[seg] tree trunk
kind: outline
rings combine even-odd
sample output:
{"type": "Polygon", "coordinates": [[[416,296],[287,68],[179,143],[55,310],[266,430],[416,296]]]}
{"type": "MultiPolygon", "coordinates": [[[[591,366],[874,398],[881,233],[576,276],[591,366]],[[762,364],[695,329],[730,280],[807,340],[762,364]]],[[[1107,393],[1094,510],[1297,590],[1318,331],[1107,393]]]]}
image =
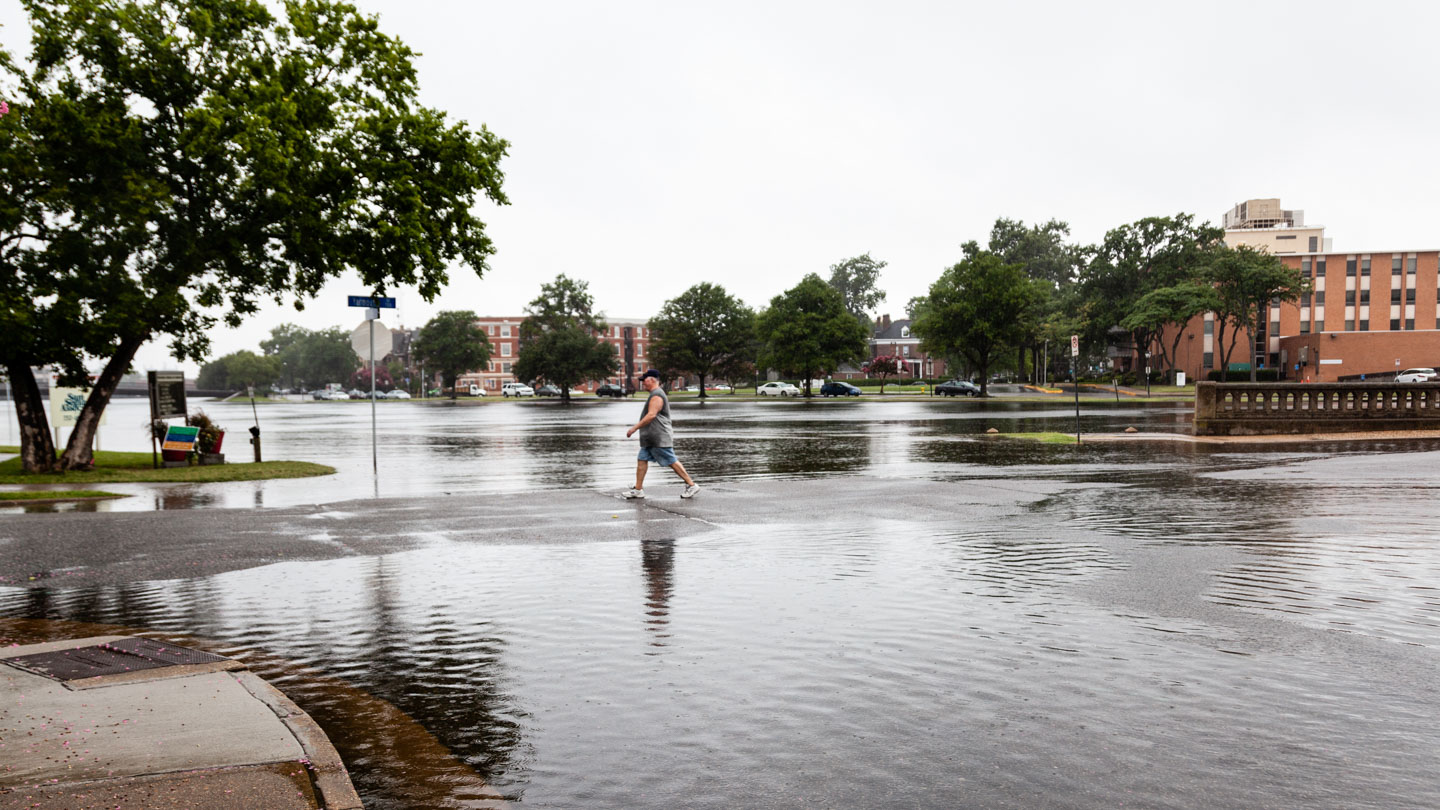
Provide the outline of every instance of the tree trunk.
{"type": "Polygon", "coordinates": [[[148,336],[132,336],[123,339],[115,354],[108,362],[92,388],[73,429],[66,449],[60,460],[60,468],[65,471],[74,470],[88,470],[93,468],[93,447],[95,434],[101,417],[123,375],[130,367],[134,356],[148,336]]]}
{"type": "Polygon", "coordinates": [[[47,473],[56,471],[56,460],[55,447],[51,436],[47,411],[30,366],[24,362],[7,360],[5,366],[10,382],[20,429],[20,446],[23,471],[27,473],[47,473]]]}
{"type": "Polygon", "coordinates": [[[706,376],[703,372],[698,375],[699,387],[699,399],[703,400],[707,397],[706,390],[706,376]]]}

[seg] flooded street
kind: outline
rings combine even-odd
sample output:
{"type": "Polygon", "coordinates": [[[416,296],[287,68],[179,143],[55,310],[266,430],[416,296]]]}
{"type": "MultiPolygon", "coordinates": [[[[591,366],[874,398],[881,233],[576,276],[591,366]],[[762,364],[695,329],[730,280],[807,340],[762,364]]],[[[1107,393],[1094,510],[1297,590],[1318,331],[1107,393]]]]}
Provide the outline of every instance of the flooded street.
{"type": "MultiPolygon", "coordinates": [[[[615,500],[633,474],[634,443],[623,439],[639,403],[381,404],[379,476],[370,474],[369,405],[326,403],[262,406],[266,456],[329,463],[340,471],[328,478],[196,486],[112,487],[145,495],[95,506],[128,514],[0,514],[0,637],[9,641],[72,636],[100,625],[201,640],[208,649],[245,660],[309,712],[337,745],[369,809],[483,806],[486,784],[520,807],[1422,808],[1440,806],[1440,733],[1434,728],[1440,641],[1440,536],[1432,515],[1440,474],[1440,442],[1396,440],[1238,448],[1149,443],[1039,444],[983,437],[984,431],[1073,431],[1074,412],[1065,405],[958,402],[724,403],[675,403],[677,453],[705,488],[693,502],[679,501],[675,476],[652,467],[646,503],[615,500]]],[[[1084,431],[1180,430],[1188,407],[1085,406],[1084,431]]],[[[103,448],[142,450],[143,401],[134,414],[112,412],[103,448]]],[[[245,460],[250,407],[204,405],[230,433],[226,455],[245,460]]]]}

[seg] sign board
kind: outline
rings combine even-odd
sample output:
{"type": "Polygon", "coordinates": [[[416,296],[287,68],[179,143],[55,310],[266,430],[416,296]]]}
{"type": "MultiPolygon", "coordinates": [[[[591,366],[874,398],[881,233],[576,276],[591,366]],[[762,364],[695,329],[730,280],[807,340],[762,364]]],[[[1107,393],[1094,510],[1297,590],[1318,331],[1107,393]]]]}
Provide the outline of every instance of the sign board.
{"type": "Polygon", "coordinates": [[[50,423],[52,428],[67,427],[74,427],[78,421],[78,417],[85,404],[87,396],[84,390],[79,388],[62,388],[52,384],[49,390],[50,412],[50,423]]]}
{"type": "Polygon", "coordinates": [[[180,371],[149,371],[147,375],[148,390],[154,418],[161,419],[183,417],[187,415],[184,381],[184,373],[180,371]]]}
{"type": "Polygon", "coordinates": [[[162,450],[192,452],[198,440],[199,427],[177,426],[168,427],[162,446],[162,450]]]}
{"type": "Polygon", "coordinates": [[[348,296],[348,306],[352,307],[375,308],[384,308],[391,309],[396,308],[396,299],[391,297],[348,296]]]}
{"type": "Polygon", "coordinates": [[[1079,351],[1079,335],[1071,335],[1071,353],[1072,357],[1078,357],[1079,351]]]}
{"type": "Polygon", "coordinates": [[[374,323],[374,341],[375,359],[378,361],[393,351],[393,339],[391,331],[379,321],[375,320],[361,323],[351,334],[351,344],[356,353],[363,362],[370,362],[370,324],[374,323]]]}
{"type": "Polygon", "coordinates": [[[1176,386],[1185,386],[1187,381],[1187,377],[1186,372],[1178,371],[1176,374],[1176,386]]]}
{"type": "Polygon", "coordinates": [[[1321,359],[1319,362],[1320,365],[1338,365],[1343,363],[1342,359],[1336,358],[1334,359],[1321,359]]]}

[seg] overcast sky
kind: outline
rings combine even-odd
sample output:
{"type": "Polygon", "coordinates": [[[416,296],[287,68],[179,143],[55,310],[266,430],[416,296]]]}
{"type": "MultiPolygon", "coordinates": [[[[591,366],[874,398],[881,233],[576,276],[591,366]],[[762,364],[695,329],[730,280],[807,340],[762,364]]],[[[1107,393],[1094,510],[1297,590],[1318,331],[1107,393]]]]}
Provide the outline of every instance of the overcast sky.
{"type": "MultiPolygon", "coordinates": [[[[1440,4],[1429,3],[777,2],[682,3],[363,0],[357,4],[417,51],[422,101],[511,141],[504,186],[512,205],[479,209],[498,250],[483,278],[457,265],[443,295],[428,303],[404,289],[387,325],[419,326],[442,308],[515,315],[560,272],[588,281],[599,309],[614,318],[646,318],[692,284],[711,280],[757,308],[810,273],[865,252],[884,262],[882,311],[896,316],[959,256],[963,241],[985,239],[996,217],[1067,221],[1077,242],[1093,243],[1112,227],[1146,216],[1190,212],[1215,223],[1233,204],[1252,197],[1277,197],[1327,229],[1337,251],[1440,248],[1440,171],[1437,160],[1440,4]]],[[[257,345],[277,323],[354,327],[362,315],[345,307],[345,295],[367,292],[351,278],[333,283],[301,313],[286,305],[270,306],[240,329],[215,334],[213,356],[257,345]]],[[[20,50],[28,30],[16,0],[0,0],[5,45],[20,50]]],[[[176,367],[159,345],[141,351],[136,369],[176,367]]]]}

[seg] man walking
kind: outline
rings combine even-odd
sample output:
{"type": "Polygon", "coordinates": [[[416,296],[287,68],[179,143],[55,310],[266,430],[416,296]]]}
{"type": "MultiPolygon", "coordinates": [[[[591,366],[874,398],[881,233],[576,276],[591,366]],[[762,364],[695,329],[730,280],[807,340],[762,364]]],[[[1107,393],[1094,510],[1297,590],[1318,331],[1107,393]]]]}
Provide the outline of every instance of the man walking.
{"type": "Polygon", "coordinates": [[[684,499],[691,499],[700,489],[675,456],[673,449],[673,437],[668,399],[660,384],[661,373],[655,369],[649,369],[641,376],[641,385],[650,393],[642,410],[642,417],[636,424],[627,430],[627,439],[638,431],[640,435],[640,446],[637,462],[635,486],[622,494],[627,499],[642,499],[646,497],[643,488],[644,479],[651,461],[670,467],[687,484],[680,497],[684,499]]]}

